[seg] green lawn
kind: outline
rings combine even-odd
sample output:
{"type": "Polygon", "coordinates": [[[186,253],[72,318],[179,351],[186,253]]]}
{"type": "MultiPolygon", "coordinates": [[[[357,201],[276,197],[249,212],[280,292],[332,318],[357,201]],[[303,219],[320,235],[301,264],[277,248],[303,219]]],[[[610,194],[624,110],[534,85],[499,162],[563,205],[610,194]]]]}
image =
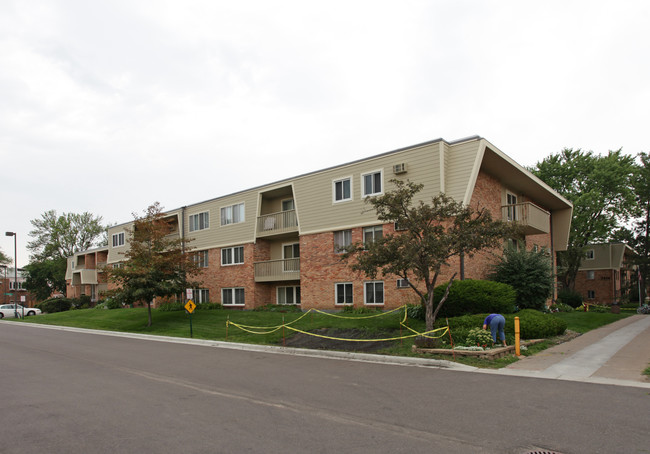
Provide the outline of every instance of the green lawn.
{"type": "Polygon", "coordinates": [[[575,332],[584,333],[597,328],[627,317],[634,314],[630,313],[622,313],[618,314],[608,313],[586,312],[580,312],[579,311],[566,313],[566,312],[555,313],[554,316],[563,319],[567,324],[567,329],[575,332]]]}

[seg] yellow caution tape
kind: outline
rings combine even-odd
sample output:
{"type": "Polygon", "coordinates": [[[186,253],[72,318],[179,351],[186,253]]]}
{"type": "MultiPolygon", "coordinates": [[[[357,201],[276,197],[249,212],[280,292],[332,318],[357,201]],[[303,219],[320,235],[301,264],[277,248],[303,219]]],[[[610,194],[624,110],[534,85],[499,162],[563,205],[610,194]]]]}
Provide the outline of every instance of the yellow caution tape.
{"type": "Polygon", "coordinates": [[[315,309],[311,309],[308,311],[313,311],[318,313],[332,317],[346,319],[366,319],[379,317],[391,314],[402,309],[407,307],[402,305],[401,307],[385,312],[383,312],[376,314],[365,316],[347,316],[329,313],[319,310],[315,309]]]}

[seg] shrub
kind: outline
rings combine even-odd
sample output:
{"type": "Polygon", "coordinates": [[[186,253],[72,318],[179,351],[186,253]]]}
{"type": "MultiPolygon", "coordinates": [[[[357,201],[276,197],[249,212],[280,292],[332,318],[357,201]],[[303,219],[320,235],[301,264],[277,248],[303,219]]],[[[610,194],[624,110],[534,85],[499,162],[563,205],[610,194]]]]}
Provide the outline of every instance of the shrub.
{"type": "Polygon", "coordinates": [[[408,318],[411,319],[421,320],[425,320],[425,310],[423,304],[409,304],[406,309],[408,318]]]}
{"type": "Polygon", "coordinates": [[[183,311],[184,309],[183,304],[179,302],[167,302],[169,303],[164,303],[159,306],[158,310],[162,312],[175,311],[183,311]]]}
{"type": "Polygon", "coordinates": [[[222,305],[218,303],[202,302],[204,303],[198,303],[196,306],[196,310],[217,310],[222,309],[222,305]]]}
{"type": "MultiPolygon", "coordinates": [[[[559,335],[565,332],[567,325],[565,321],[551,314],[547,314],[531,309],[527,309],[520,311],[517,315],[520,320],[520,335],[522,339],[533,339],[546,338],[559,335]]],[[[506,316],[506,331],[514,332],[514,316],[506,316]]]]}
{"type": "Polygon", "coordinates": [[[86,295],[81,295],[80,297],[71,299],[72,306],[71,309],[86,309],[90,307],[92,303],[90,296],[86,295]]]}
{"type": "Polygon", "coordinates": [[[558,301],[562,303],[566,304],[574,308],[577,308],[582,305],[583,301],[583,297],[580,293],[570,290],[565,289],[558,292],[558,301]]]}
{"type": "Polygon", "coordinates": [[[495,266],[490,277],[494,281],[510,285],[516,290],[516,304],[521,309],[528,308],[542,310],[547,300],[551,296],[553,287],[553,278],[551,260],[546,252],[520,251],[510,248],[506,248],[500,260],[495,266]]]}
{"type": "Polygon", "coordinates": [[[45,313],[51,313],[62,312],[70,310],[72,306],[72,300],[65,298],[51,298],[36,305],[36,307],[40,309],[45,313]]]}
{"type": "Polygon", "coordinates": [[[342,312],[352,314],[370,314],[378,312],[380,312],[383,310],[381,308],[367,307],[363,306],[359,307],[355,307],[351,305],[347,305],[343,308],[342,312]]]}
{"type": "MultiPolygon", "coordinates": [[[[439,314],[440,317],[451,317],[481,313],[512,313],[515,309],[515,302],[516,294],[514,289],[510,285],[492,281],[476,280],[463,280],[461,281],[454,281],[450,289],[448,298],[441,308],[439,314]]],[[[445,292],[447,285],[446,283],[435,288],[434,293],[434,308],[438,304],[445,292]]]]}
{"type": "Polygon", "coordinates": [[[574,312],[575,308],[567,304],[565,304],[560,302],[551,306],[551,311],[556,312],[574,312]]]}

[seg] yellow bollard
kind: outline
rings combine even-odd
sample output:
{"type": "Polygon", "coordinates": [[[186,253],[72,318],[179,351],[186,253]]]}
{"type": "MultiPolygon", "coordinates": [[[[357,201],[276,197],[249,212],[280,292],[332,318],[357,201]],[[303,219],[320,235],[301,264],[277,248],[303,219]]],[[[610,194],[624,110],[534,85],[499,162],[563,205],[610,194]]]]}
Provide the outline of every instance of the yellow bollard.
{"type": "Polygon", "coordinates": [[[515,317],[514,321],[515,339],[515,352],[516,356],[520,356],[520,322],[519,317],[515,317]]]}

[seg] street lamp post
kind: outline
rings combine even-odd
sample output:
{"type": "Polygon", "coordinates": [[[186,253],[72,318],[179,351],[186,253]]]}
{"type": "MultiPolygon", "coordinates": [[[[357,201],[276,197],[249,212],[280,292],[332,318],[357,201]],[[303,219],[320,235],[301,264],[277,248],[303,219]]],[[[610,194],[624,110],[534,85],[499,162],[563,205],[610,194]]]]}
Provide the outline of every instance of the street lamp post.
{"type": "Polygon", "coordinates": [[[7,290],[7,283],[6,285],[7,279],[7,265],[0,265],[4,270],[3,290],[3,299],[4,303],[2,304],[6,304],[7,290]]]}
{"type": "MultiPolygon", "coordinates": [[[[14,237],[14,279],[15,277],[14,286],[14,316],[18,319],[17,302],[17,289],[18,283],[17,272],[18,268],[17,261],[17,236],[16,232],[6,232],[5,235],[14,237]]],[[[23,319],[24,317],[24,307],[23,309],[23,319]]]]}

